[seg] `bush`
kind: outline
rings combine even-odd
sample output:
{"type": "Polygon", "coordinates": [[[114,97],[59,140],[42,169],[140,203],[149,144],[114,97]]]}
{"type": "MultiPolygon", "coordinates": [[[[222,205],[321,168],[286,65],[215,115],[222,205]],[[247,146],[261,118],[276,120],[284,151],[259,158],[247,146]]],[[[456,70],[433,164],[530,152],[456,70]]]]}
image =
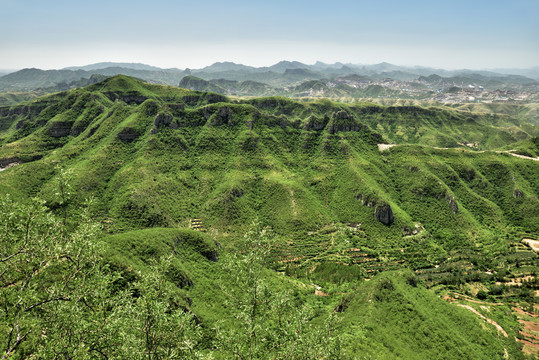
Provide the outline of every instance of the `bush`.
{"type": "Polygon", "coordinates": [[[481,300],[485,300],[487,298],[488,294],[484,290],[480,290],[477,294],[476,297],[481,300]]]}
{"type": "Polygon", "coordinates": [[[494,286],[490,289],[489,294],[490,295],[502,295],[504,291],[504,288],[501,286],[494,286]]]}

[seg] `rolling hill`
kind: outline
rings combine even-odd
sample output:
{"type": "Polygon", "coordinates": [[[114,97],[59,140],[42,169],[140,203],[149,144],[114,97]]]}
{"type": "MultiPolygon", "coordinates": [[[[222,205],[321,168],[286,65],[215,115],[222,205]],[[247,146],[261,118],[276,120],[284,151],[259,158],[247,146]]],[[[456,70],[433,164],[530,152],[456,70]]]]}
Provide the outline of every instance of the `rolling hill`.
{"type": "MultiPolygon", "coordinates": [[[[231,356],[242,343],[269,358],[281,358],[288,351],[300,358],[485,358],[523,358],[515,339],[519,326],[509,310],[487,314],[511,335],[507,338],[471,312],[441,299],[437,293],[464,288],[467,283],[482,282],[491,288],[513,276],[528,276],[537,270],[537,254],[519,244],[522,237],[539,237],[539,183],[537,159],[516,157],[508,147],[531,149],[537,138],[537,128],[511,116],[434,107],[377,105],[363,102],[347,104],[324,100],[296,101],[282,97],[232,99],[220,94],[146,83],[120,74],[91,85],[45,96],[17,105],[0,107],[0,195],[24,204],[34,197],[42,198],[47,209],[64,221],[66,231],[77,226],[81,205],[93,197],[91,210],[101,227],[102,256],[108,267],[121,275],[115,286],[121,288],[150,272],[152,260],[171,255],[171,270],[165,274],[174,289],[170,302],[194,315],[203,332],[196,348],[205,355],[231,356]],[[264,312],[253,311],[251,319],[268,342],[254,342],[242,337],[243,315],[235,313],[244,296],[253,295],[238,274],[253,274],[240,267],[256,251],[262,251],[260,275],[268,301],[259,303],[264,312]],[[304,317],[280,319],[279,306],[305,310],[304,317]],[[244,238],[270,237],[272,241],[244,245],[244,238]],[[253,223],[271,227],[271,232],[257,228],[253,235],[253,223]],[[218,321],[225,325],[220,331],[211,326],[218,321]],[[295,340],[302,346],[288,348],[295,340]]],[[[533,296],[510,286],[498,298],[533,302],[533,296]]]]}

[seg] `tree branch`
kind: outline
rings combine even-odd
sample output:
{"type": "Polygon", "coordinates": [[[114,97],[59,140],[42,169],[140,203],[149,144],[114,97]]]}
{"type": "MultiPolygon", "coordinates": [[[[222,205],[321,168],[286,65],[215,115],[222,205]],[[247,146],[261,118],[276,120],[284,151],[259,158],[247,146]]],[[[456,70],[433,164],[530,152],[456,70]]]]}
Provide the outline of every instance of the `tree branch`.
{"type": "Polygon", "coordinates": [[[24,250],[20,250],[15,253],[3,259],[0,259],[0,262],[6,262],[12,258],[20,254],[25,253],[27,252],[24,250]]]}
{"type": "Polygon", "coordinates": [[[29,311],[34,308],[50,302],[57,301],[71,301],[71,298],[57,297],[56,298],[48,299],[37,303],[23,310],[26,311],[24,312],[29,311]]]}
{"type": "Polygon", "coordinates": [[[15,351],[22,341],[24,341],[27,336],[31,331],[31,330],[29,331],[21,337],[20,336],[17,340],[9,350],[3,355],[2,360],[6,360],[10,358],[14,351],[15,351]]]}

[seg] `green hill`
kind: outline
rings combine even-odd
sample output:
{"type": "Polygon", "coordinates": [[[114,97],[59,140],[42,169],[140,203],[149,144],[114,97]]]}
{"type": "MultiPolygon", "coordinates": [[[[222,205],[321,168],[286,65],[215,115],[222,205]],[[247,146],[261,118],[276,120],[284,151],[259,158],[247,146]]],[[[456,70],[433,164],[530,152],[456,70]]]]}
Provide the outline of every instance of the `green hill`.
{"type": "MultiPolygon", "coordinates": [[[[0,193],[23,203],[36,196],[70,228],[76,226],[80,206],[92,196],[94,217],[103,227],[104,259],[127,283],[136,282],[138,272],[150,272],[150,260],[172,255],[170,280],[178,289],[174,303],[193,312],[205,327],[201,349],[207,353],[219,342],[227,355],[236,351],[222,344],[209,324],[222,319],[224,330],[242,339],[233,320],[238,315],[223,302],[241,288],[215,260],[237,256],[230,267],[243,265],[239,259],[253,248],[243,247],[243,236],[251,230],[253,221],[272,228],[275,241],[258,248],[264,250],[262,277],[268,288],[293,296],[292,307],[309,309],[307,339],[315,342],[318,330],[332,318],[333,309],[342,301],[350,301],[331,330],[342,336],[340,356],[390,358],[467,358],[503,358],[504,349],[518,359],[518,346],[513,340],[502,339],[490,328],[482,330],[478,318],[437,298],[426,286],[452,285],[479,280],[491,285],[512,273],[531,274],[537,266],[537,254],[514,248],[523,234],[536,239],[539,233],[538,162],[492,150],[531,138],[535,129],[512,131],[519,122],[513,118],[414,106],[380,106],[368,103],[343,104],[326,100],[300,102],[278,97],[232,100],[224,95],[149,84],[124,76],[116,76],[90,86],[54,94],[11,107],[0,107],[0,193]],[[415,289],[398,275],[385,270],[411,268],[425,284],[415,289]],[[179,229],[201,222],[208,235],[179,229]],[[381,152],[377,145],[393,141],[399,145],[381,152]],[[313,282],[331,296],[314,296],[313,282]],[[449,355],[448,351],[453,346],[464,350],[449,355]],[[390,311],[397,313],[394,321],[386,319],[390,311]],[[478,143],[476,149],[459,143],[478,143]],[[217,284],[229,284],[228,292],[217,284]],[[431,341],[420,340],[432,333],[431,341]]],[[[278,331],[295,329],[283,326],[278,329],[257,324],[268,331],[266,339],[291,339],[278,331]]],[[[317,348],[322,359],[339,347],[332,342],[331,349],[317,348]]],[[[506,321],[507,331],[515,333],[518,323],[506,321]]],[[[278,308],[274,303],[266,303],[268,315],[278,308]]],[[[270,314],[260,324],[277,324],[270,314]]],[[[285,346],[267,356],[278,358],[285,346]]],[[[256,345],[247,338],[237,343],[256,345]]],[[[509,289],[504,296],[520,296],[509,289]]],[[[255,347],[262,353],[268,349],[255,347]]]]}
{"type": "Polygon", "coordinates": [[[213,83],[191,75],[185,77],[179,82],[179,87],[184,88],[191,90],[216,92],[218,93],[225,94],[227,89],[221,87],[218,85],[213,83]]]}
{"type": "Polygon", "coordinates": [[[511,339],[500,334],[494,325],[488,324],[466,309],[449,304],[427,290],[416,287],[414,275],[409,271],[399,273],[388,273],[375,277],[372,281],[362,284],[354,295],[341,304],[344,318],[343,323],[344,333],[352,338],[357,337],[358,331],[368,341],[358,342],[350,341],[349,353],[362,354],[363,358],[392,359],[491,359],[518,358],[520,354],[511,348],[511,339]],[[491,337],[499,339],[488,347],[484,347],[485,342],[489,342],[491,337]]]}

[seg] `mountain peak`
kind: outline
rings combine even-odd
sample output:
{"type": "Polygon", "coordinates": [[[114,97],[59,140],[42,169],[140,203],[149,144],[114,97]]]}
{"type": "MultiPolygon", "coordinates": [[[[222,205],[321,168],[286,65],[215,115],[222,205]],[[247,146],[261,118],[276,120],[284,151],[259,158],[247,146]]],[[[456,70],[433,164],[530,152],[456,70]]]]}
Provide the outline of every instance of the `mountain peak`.
{"type": "Polygon", "coordinates": [[[141,70],[154,71],[161,70],[160,68],[140,63],[130,63],[108,62],[101,62],[99,63],[92,64],[81,66],[76,66],[63,68],[62,70],[83,70],[87,71],[103,69],[114,67],[125,68],[135,70],[141,70]]]}
{"type": "Polygon", "coordinates": [[[232,62],[227,61],[225,62],[218,62],[214,63],[211,65],[206,67],[199,70],[197,71],[204,72],[215,72],[238,71],[253,71],[256,69],[255,68],[241,64],[239,64],[232,62]]]}

